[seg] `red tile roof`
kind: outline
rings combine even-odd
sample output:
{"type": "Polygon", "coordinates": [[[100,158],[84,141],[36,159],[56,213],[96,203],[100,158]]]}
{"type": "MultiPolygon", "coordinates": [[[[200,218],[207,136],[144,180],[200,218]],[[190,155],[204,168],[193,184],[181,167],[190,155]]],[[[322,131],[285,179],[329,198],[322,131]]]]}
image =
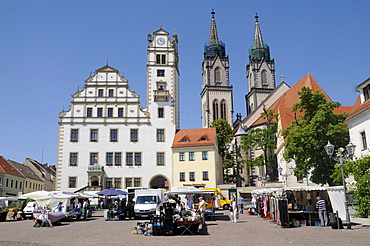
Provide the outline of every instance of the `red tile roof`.
{"type": "MultiPolygon", "coordinates": [[[[331,101],[330,97],[326,93],[310,74],[307,74],[300,80],[288,90],[277,100],[273,103],[269,109],[273,110],[274,114],[279,114],[281,123],[282,129],[284,129],[292,123],[295,117],[295,113],[290,110],[294,104],[300,101],[298,93],[303,87],[307,87],[312,89],[314,91],[318,91],[323,94],[324,94],[327,100],[331,101]]],[[[343,106],[333,110],[337,114],[343,112],[350,112],[352,108],[351,106],[343,106]]],[[[253,123],[254,126],[264,124],[266,120],[261,117],[253,123]]],[[[297,112],[296,115],[302,115],[303,113],[297,112]]]]}
{"type": "Polygon", "coordinates": [[[174,138],[172,146],[173,148],[182,147],[189,147],[204,146],[208,146],[215,145],[216,143],[216,128],[203,128],[199,129],[189,129],[179,130],[176,134],[174,138]]]}
{"type": "Polygon", "coordinates": [[[370,108],[370,100],[368,100],[361,104],[360,98],[359,96],[355,103],[352,110],[348,116],[346,120],[347,120],[353,117],[370,108]]]}
{"type": "Polygon", "coordinates": [[[9,174],[21,177],[23,178],[23,175],[18,172],[11,164],[7,162],[5,158],[2,156],[0,156],[0,173],[9,174]]]}

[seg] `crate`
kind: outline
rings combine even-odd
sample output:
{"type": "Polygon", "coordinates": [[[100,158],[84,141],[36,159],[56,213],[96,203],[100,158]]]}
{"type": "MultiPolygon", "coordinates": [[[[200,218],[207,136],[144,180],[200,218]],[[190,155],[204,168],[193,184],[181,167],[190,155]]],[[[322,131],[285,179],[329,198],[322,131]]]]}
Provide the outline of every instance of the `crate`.
{"type": "Polygon", "coordinates": [[[321,222],[319,221],[315,221],[315,226],[321,226],[321,222]]]}
{"type": "Polygon", "coordinates": [[[300,222],[300,226],[306,226],[307,224],[307,220],[301,220],[300,222]]]}

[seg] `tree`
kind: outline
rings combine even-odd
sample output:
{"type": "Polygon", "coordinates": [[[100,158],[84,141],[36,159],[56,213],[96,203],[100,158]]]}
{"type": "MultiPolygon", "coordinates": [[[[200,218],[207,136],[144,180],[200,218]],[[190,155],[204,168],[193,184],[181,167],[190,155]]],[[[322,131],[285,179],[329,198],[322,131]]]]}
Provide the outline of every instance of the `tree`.
{"type": "Polygon", "coordinates": [[[334,108],[340,107],[340,103],[327,100],[324,94],[317,91],[313,92],[309,87],[303,87],[298,93],[300,102],[294,104],[292,110],[295,114],[295,121],[282,132],[285,139],[285,143],[284,158],[288,161],[292,159],[295,161],[296,167],[294,170],[295,176],[304,176],[304,174],[312,169],[311,177],[311,181],[318,184],[325,184],[334,185],[334,181],[331,176],[334,170],[335,161],[329,158],[326,154],[324,148],[328,140],[333,144],[337,146],[345,146],[348,142],[349,137],[348,128],[344,122],[348,113],[334,114],[334,108]]]}
{"type": "Polygon", "coordinates": [[[229,145],[233,138],[232,130],[230,124],[224,119],[217,119],[211,123],[211,127],[215,127],[216,129],[217,138],[219,153],[223,158],[228,150],[229,146],[229,145]]]}
{"type": "MultiPolygon", "coordinates": [[[[349,161],[343,164],[344,177],[348,177],[349,175],[353,175],[355,181],[356,181],[355,185],[355,189],[353,189],[354,199],[354,203],[357,204],[355,208],[357,212],[357,216],[362,217],[368,217],[370,209],[370,156],[364,156],[366,157],[356,159],[355,161],[349,161]]],[[[342,182],[341,168],[337,168],[334,172],[332,176],[335,181],[342,182]]]]}
{"type": "Polygon", "coordinates": [[[274,151],[276,148],[276,139],[277,123],[276,121],[277,115],[274,114],[272,110],[268,110],[264,107],[263,109],[264,111],[261,115],[266,121],[267,128],[256,128],[249,131],[247,135],[241,138],[241,149],[248,150],[249,148],[257,150],[260,149],[263,151],[263,154],[255,158],[254,160],[250,159],[246,160],[247,166],[249,167],[266,165],[266,174],[270,176],[270,180],[273,181],[276,179],[276,156],[274,151]]]}
{"type": "MultiPolygon", "coordinates": [[[[234,165],[234,161],[232,158],[232,153],[229,153],[228,150],[231,142],[233,138],[232,130],[230,124],[224,119],[217,119],[211,123],[211,127],[215,127],[216,129],[217,140],[218,146],[218,151],[221,156],[223,160],[223,168],[227,170],[233,166],[234,165]]],[[[227,182],[233,178],[228,176],[228,172],[227,174],[224,178],[225,182],[227,182]]]]}

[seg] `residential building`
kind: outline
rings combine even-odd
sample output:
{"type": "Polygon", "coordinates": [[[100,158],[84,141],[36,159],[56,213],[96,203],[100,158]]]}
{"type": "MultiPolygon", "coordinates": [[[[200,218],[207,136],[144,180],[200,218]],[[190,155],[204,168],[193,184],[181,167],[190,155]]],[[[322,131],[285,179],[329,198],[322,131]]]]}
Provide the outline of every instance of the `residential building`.
{"type": "Polygon", "coordinates": [[[119,71],[108,65],[96,70],[94,74],[85,81],[84,88],[73,95],[69,110],[60,112],[59,129],[56,189],[66,191],[87,190],[96,191],[109,188],[123,189],[133,187],[156,188],[163,188],[171,186],[172,170],[172,155],[171,148],[174,135],[180,127],[179,94],[178,39],[177,35],[173,35],[171,40],[168,33],[161,28],[152,34],[148,34],[147,59],[147,108],[143,108],[140,104],[140,96],[134,91],[130,89],[128,81],[119,71]]]}
{"type": "Polygon", "coordinates": [[[214,120],[219,119],[225,119],[231,126],[233,122],[233,88],[229,82],[229,58],[226,54],[226,50],[225,45],[218,37],[215,18],[215,12],[212,10],[212,15],[209,41],[205,44],[204,51],[204,59],[202,65],[202,76],[203,80],[201,96],[202,128],[209,128],[214,120]]]}
{"type": "Polygon", "coordinates": [[[2,156],[0,156],[0,197],[13,197],[22,194],[23,188],[23,182],[24,184],[25,179],[21,173],[15,168],[2,156]]]}
{"type": "Polygon", "coordinates": [[[172,146],[173,156],[173,186],[184,186],[207,187],[217,187],[217,185],[223,183],[223,176],[222,159],[218,152],[216,128],[205,128],[201,129],[193,129],[179,130],[175,135],[172,146]]]}
{"type": "Polygon", "coordinates": [[[30,167],[20,163],[10,160],[8,160],[8,164],[9,163],[15,168],[16,168],[19,173],[23,175],[24,179],[25,179],[23,183],[22,192],[24,194],[44,189],[44,183],[42,179],[36,175],[36,174],[30,167]]]}
{"type": "Polygon", "coordinates": [[[355,146],[356,144],[355,156],[360,157],[365,156],[370,154],[369,150],[370,146],[370,77],[356,87],[360,93],[360,94],[353,107],[353,109],[347,117],[346,122],[348,124],[350,136],[350,139],[355,146]]]}
{"type": "Polygon", "coordinates": [[[42,164],[37,161],[30,158],[26,158],[24,163],[23,164],[31,169],[43,182],[43,189],[46,191],[52,191],[56,190],[55,187],[55,180],[56,174],[55,167],[51,165],[46,164],[42,164]]]}

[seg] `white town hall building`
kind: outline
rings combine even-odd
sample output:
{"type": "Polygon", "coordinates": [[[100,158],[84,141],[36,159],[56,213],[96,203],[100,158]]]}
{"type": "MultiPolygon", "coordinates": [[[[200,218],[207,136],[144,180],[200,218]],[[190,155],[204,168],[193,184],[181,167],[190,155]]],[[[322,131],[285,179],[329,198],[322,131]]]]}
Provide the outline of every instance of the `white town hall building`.
{"type": "Polygon", "coordinates": [[[140,96],[129,89],[128,80],[119,74],[119,71],[107,65],[95,71],[94,75],[87,79],[83,89],[74,94],[68,111],[63,110],[60,114],[58,144],[57,169],[57,178],[56,189],[66,191],[89,190],[93,191],[113,187],[119,189],[131,187],[160,188],[171,186],[172,168],[172,153],[171,148],[175,133],[180,127],[179,96],[178,39],[176,34],[169,38],[169,33],[161,28],[152,35],[148,33],[147,88],[147,108],[140,107],[140,96]]]}

